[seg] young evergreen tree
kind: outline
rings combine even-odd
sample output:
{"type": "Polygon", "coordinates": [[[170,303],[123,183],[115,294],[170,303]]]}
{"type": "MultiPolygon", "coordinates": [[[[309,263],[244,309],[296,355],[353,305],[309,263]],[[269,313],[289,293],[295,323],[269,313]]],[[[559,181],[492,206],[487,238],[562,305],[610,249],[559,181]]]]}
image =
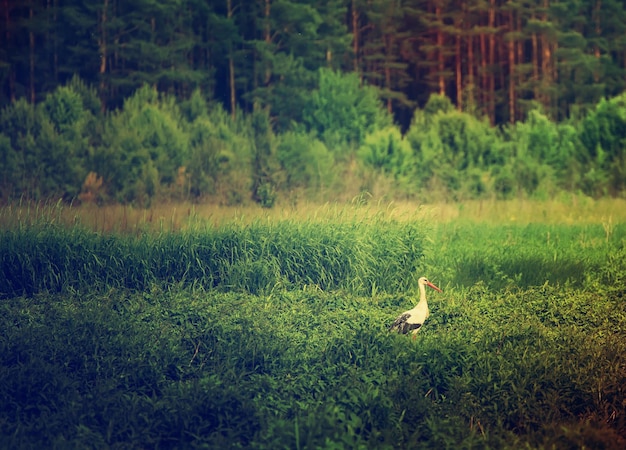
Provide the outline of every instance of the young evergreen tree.
{"type": "Polygon", "coordinates": [[[319,72],[319,88],[310,94],[304,107],[303,116],[303,122],[309,131],[314,131],[326,142],[340,141],[356,146],[360,145],[366,134],[390,125],[392,121],[388,112],[382,108],[382,104],[377,90],[370,86],[361,87],[356,73],[344,74],[323,68],[319,72]]]}
{"type": "Polygon", "coordinates": [[[588,194],[597,196],[607,194],[615,195],[626,188],[626,93],[608,100],[601,100],[594,110],[590,111],[582,121],[579,134],[583,149],[578,155],[585,172],[582,177],[584,183],[583,188],[588,194]]]}
{"type": "MultiPolygon", "coordinates": [[[[466,195],[463,191],[468,174],[485,173],[494,165],[502,163],[502,157],[499,153],[499,137],[495,129],[491,127],[486,119],[479,119],[469,114],[456,110],[447,97],[432,95],[424,109],[416,111],[412,124],[407,133],[407,139],[414,151],[416,163],[416,183],[422,188],[429,186],[445,191],[451,195],[466,195]]],[[[481,193],[483,188],[471,187],[473,193],[481,193]]]]}
{"type": "Polygon", "coordinates": [[[303,190],[311,196],[332,185],[336,175],[334,158],[332,153],[325,144],[310,134],[290,131],[277,136],[276,157],[280,165],[283,176],[279,188],[284,191],[290,192],[295,189],[303,190]]]}
{"type": "Polygon", "coordinates": [[[122,202],[135,202],[141,205],[146,205],[160,193],[161,188],[168,189],[176,182],[179,168],[184,166],[189,154],[189,145],[188,136],[181,123],[182,115],[172,96],[160,97],[156,90],[146,85],[125,101],[123,109],[112,114],[106,124],[103,136],[103,144],[98,148],[94,157],[93,171],[102,175],[110,196],[122,202]]]}

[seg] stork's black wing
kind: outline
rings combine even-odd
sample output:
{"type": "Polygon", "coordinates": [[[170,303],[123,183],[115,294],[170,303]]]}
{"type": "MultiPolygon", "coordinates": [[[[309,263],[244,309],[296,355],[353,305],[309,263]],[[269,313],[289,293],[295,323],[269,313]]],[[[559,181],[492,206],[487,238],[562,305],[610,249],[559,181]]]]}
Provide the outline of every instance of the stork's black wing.
{"type": "Polygon", "coordinates": [[[399,333],[406,334],[421,327],[423,325],[420,323],[412,323],[408,321],[412,314],[407,313],[403,313],[398,317],[390,327],[388,331],[395,331],[399,333]]]}

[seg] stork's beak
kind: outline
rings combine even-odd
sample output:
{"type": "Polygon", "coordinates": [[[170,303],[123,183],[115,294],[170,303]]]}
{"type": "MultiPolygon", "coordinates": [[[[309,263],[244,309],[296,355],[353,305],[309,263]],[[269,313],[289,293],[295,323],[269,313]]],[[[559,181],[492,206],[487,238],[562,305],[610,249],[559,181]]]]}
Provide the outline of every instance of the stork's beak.
{"type": "Polygon", "coordinates": [[[428,281],[426,284],[433,289],[439,292],[443,292],[442,291],[441,289],[430,282],[428,281]]]}

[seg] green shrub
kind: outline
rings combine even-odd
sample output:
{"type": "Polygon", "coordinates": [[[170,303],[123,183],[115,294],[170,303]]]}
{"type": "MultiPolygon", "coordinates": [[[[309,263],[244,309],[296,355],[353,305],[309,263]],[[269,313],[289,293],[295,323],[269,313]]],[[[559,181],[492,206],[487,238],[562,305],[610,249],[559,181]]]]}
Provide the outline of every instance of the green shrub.
{"type": "Polygon", "coordinates": [[[2,162],[8,164],[0,169],[4,174],[5,192],[12,198],[20,196],[32,199],[62,198],[70,200],[77,196],[87,173],[87,167],[92,148],[89,141],[89,136],[92,114],[84,108],[81,96],[70,87],[60,87],[46,96],[46,100],[38,105],[31,105],[22,99],[4,108],[0,115],[0,127],[3,131],[3,137],[0,149],[2,162]]]}
{"type": "Polygon", "coordinates": [[[208,105],[199,92],[195,92],[186,108],[192,108],[193,120],[186,124],[186,130],[189,135],[190,149],[189,158],[183,162],[184,177],[177,182],[184,187],[181,193],[183,197],[189,196],[193,199],[200,199],[211,195],[226,204],[238,204],[249,196],[252,183],[251,168],[253,142],[241,123],[233,122],[220,105],[208,105]]]}
{"type": "Polygon", "coordinates": [[[288,192],[293,189],[304,188],[312,192],[318,192],[322,189],[332,185],[336,176],[335,169],[335,161],[334,157],[325,144],[309,134],[293,132],[288,132],[278,137],[276,156],[281,165],[281,170],[285,173],[284,182],[279,188],[288,192]]]}
{"type": "Polygon", "coordinates": [[[368,133],[391,125],[391,117],[383,107],[375,88],[369,86],[361,87],[357,74],[353,73],[344,74],[323,68],[319,72],[319,88],[313,91],[304,107],[303,116],[303,122],[309,131],[315,132],[331,148],[332,143],[339,140],[358,146],[368,133]]]}
{"type": "MultiPolygon", "coordinates": [[[[406,137],[412,148],[415,155],[414,179],[421,188],[429,187],[436,183],[442,183],[444,188],[454,197],[462,193],[468,177],[477,170],[484,170],[500,163],[502,159],[500,152],[501,146],[499,134],[489,124],[486,120],[477,118],[467,113],[458,111],[452,108],[449,100],[433,95],[423,110],[416,111],[406,137]]],[[[479,194],[481,188],[474,182],[479,194]]]]}
{"type": "Polygon", "coordinates": [[[577,153],[580,162],[586,171],[582,185],[585,193],[591,195],[598,196],[610,193],[614,195],[624,189],[626,182],[624,166],[626,159],[625,147],[626,141],[626,95],[622,94],[609,100],[603,99],[597,104],[595,110],[589,112],[583,120],[579,129],[579,138],[582,146],[577,153]]]}
{"type": "Polygon", "coordinates": [[[141,205],[146,205],[157,195],[162,187],[166,188],[175,184],[179,168],[183,167],[189,156],[189,138],[182,125],[182,115],[173,97],[161,96],[150,86],[145,86],[125,101],[123,109],[113,113],[107,121],[103,135],[103,146],[98,148],[94,157],[94,171],[102,176],[111,196],[123,202],[136,202],[141,205]]]}

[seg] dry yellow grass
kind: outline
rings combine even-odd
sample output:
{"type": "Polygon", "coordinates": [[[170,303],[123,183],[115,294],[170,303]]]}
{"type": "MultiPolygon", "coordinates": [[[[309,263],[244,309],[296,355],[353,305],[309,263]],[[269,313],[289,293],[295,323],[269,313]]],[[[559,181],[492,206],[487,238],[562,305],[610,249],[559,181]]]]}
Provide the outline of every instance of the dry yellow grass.
{"type": "Polygon", "coordinates": [[[572,196],[557,200],[540,201],[528,200],[517,200],[499,201],[495,200],[481,201],[469,201],[459,204],[446,204],[438,206],[438,219],[446,222],[454,220],[466,220],[501,224],[512,223],[586,224],[591,223],[621,223],[626,221],[626,200],[608,198],[596,200],[585,197],[572,196]]]}
{"type": "Polygon", "coordinates": [[[382,219],[404,221],[422,220],[432,223],[446,223],[454,221],[470,221],[497,224],[527,223],[574,224],[600,223],[610,225],[626,222],[626,199],[604,199],[594,200],[586,197],[568,196],[559,199],[546,201],[522,200],[500,201],[496,200],[468,201],[461,203],[422,204],[415,202],[398,202],[380,201],[337,203],[311,203],[299,202],[297,206],[289,205],[279,205],[271,209],[265,209],[253,204],[244,206],[221,206],[212,204],[164,203],[145,209],[124,205],[99,206],[92,204],[72,206],[60,204],[13,204],[0,208],[0,227],[5,228],[39,221],[60,223],[69,226],[77,223],[99,232],[142,232],[148,230],[181,230],[196,226],[214,226],[231,222],[248,223],[255,220],[281,221],[286,220],[328,221],[382,219]]]}

